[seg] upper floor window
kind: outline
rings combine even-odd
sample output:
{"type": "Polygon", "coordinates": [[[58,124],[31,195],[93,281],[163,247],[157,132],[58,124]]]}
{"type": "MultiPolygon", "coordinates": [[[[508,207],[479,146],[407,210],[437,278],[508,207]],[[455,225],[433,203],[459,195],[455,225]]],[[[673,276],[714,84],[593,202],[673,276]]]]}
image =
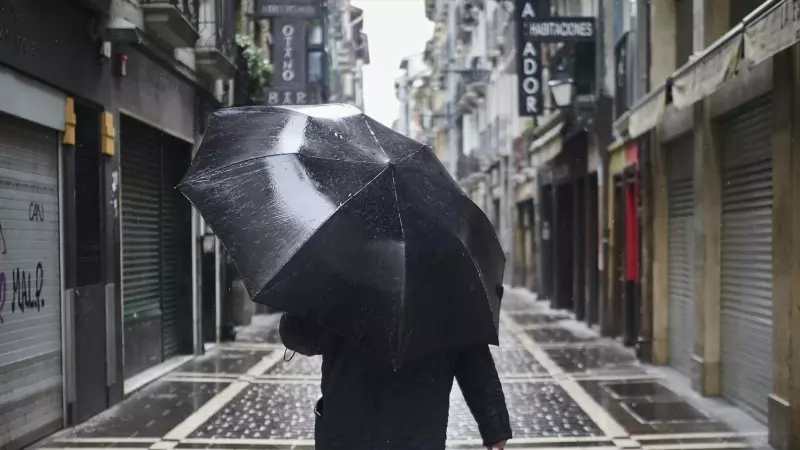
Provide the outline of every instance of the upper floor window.
{"type": "Polygon", "coordinates": [[[307,42],[309,46],[321,46],[324,44],[323,39],[323,30],[322,25],[319,20],[314,20],[307,28],[307,42]]]}
{"type": "Polygon", "coordinates": [[[732,28],[736,25],[761,4],[765,0],[736,0],[729,3],[730,13],[730,27],[732,28]]]}
{"type": "Polygon", "coordinates": [[[676,67],[680,67],[685,64],[693,53],[693,35],[694,31],[693,16],[693,0],[676,0],[675,9],[676,24],[675,35],[676,43],[675,47],[676,51],[676,67]]]}

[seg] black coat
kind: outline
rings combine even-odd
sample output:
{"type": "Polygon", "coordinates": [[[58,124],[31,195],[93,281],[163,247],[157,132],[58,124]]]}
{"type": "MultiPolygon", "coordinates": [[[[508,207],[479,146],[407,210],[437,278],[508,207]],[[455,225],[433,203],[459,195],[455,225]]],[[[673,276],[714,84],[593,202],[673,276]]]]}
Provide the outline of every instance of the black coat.
{"type": "Polygon", "coordinates": [[[315,433],[317,450],[441,450],[445,448],[450,393],[455,378],[476,421],[484,444],[488,446],[512,438],[503,390],[488,346],[475,347],[432,356],[406,365],[395,371],[388,362],[374,356],[357,343],[341,338],[303,320],[284,314],[280,326],[281,339],[288,349],[307,356],[322,355],[323,360],[321,385],[322,399],[317,403],[315,433]]]}

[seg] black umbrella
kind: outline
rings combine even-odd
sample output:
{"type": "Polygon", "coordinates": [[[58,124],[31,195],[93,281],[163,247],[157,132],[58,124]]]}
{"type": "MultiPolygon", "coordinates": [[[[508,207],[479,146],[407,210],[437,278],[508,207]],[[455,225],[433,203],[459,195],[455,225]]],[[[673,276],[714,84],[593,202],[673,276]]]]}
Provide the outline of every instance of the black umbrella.
{"type": "Polygon", "coordinates": [[[499,287],[503,280],[505,257],[489,220],[448,174],[431,149],[384,126],[352,107],[344,105],[230,108],[214,113],[198,153],[178,189],[191,201],[221,241],[235,263],[253,300],[308,319],[343,335],[360,340],[398,364],[423,354],[476,344],[498,344],[499,287]]]}

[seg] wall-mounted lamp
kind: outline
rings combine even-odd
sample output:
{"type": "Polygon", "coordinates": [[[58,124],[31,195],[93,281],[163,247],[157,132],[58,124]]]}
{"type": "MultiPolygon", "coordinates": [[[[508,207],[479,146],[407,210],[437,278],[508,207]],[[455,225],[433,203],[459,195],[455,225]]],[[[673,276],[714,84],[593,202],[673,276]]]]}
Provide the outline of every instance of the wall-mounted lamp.
{"type": "Polygon", "coordinates": [[[202,246],[204,253],[213,254],[215,250],[215,236],[213,232],[210,227],[206,226],[202,238],[202,246]]]}
{"type": "Polygon", "coordinates": [[[554,79],[548,82],[555,104],[559,108],[566,108],[572,105],[575,91],[574,80],[571,78],[562,78],[558,79],[554,79]]]}

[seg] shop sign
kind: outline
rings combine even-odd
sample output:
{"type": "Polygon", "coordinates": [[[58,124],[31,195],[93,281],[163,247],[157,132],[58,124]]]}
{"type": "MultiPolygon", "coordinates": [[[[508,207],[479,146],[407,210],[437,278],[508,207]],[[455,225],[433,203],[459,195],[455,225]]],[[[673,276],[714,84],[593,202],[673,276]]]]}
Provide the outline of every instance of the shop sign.
{"type": "Polygon", "coordinates": [[[534,17],[526,21],[523,30],[523,39],[541,42],[569,42],[592,41],[596,39],[596,30],[595,19],[592,17],[534,17]]]}
{"type": "Polygon", "coordinates": [[[708,54],[703,56],[682,73],[673,79],[672,90],[672,102],[678,108],[684,108],[713,93],[726,81],[734,76],[738,69],[739,57],[743,39],[741,35],[737,35],[708,54]]]}
{"type": "Polygon", "coordinates": [[[258,19],[282,17],[303,18],[307,19],[316,17],[319,12],[318,0],[257,0],[256,6],[253,16],[258,19]]]}
{"type": "Polygon", "coordinates": [[[757,65],[792,45],[800,40],[800,0],[784,0],[744,29],[744,56],[751,65],[757,65]]]}
{"type": "Polygon", "coordinates": [[[301,19],[275,18],[273,22],[273,59],[275,67],[273,73],[271,88],[265,94],[265,103],[269,105],[308,104],[309,100],[306,71],[306,61],[307,49],[305,21],[301,19]]]}
{"type": "Polygon", "coordinates": [[[311,96],[307,91],[301,90],[280,90],[272,89],[267,92],[265,96],[265,104],[270,106],[291,105],[304,105],[311,104],[311,96]]]}
{"type": "Polygon", "coordinates": [[[664,112],[666,100],[666,90],[663,85],[652,93],[647,96],[640,102],[632,107],[629,120],[628,130],[630,138],[634,139],[647,132],[658,124],[664,112]]]}
{"type": "Polygon", "coordinates": [[[517,73],[519,82],[518,115],[522,117],[531,117],[540,115],[543,111],[542,77],[541,42],[530,36],[530,27],[535,24],[538,18],[546,16],[543,6],[544,2],[537,0],[516,0],[514,9],[517,43],[516,49],[517,67],[517,73]]]}

